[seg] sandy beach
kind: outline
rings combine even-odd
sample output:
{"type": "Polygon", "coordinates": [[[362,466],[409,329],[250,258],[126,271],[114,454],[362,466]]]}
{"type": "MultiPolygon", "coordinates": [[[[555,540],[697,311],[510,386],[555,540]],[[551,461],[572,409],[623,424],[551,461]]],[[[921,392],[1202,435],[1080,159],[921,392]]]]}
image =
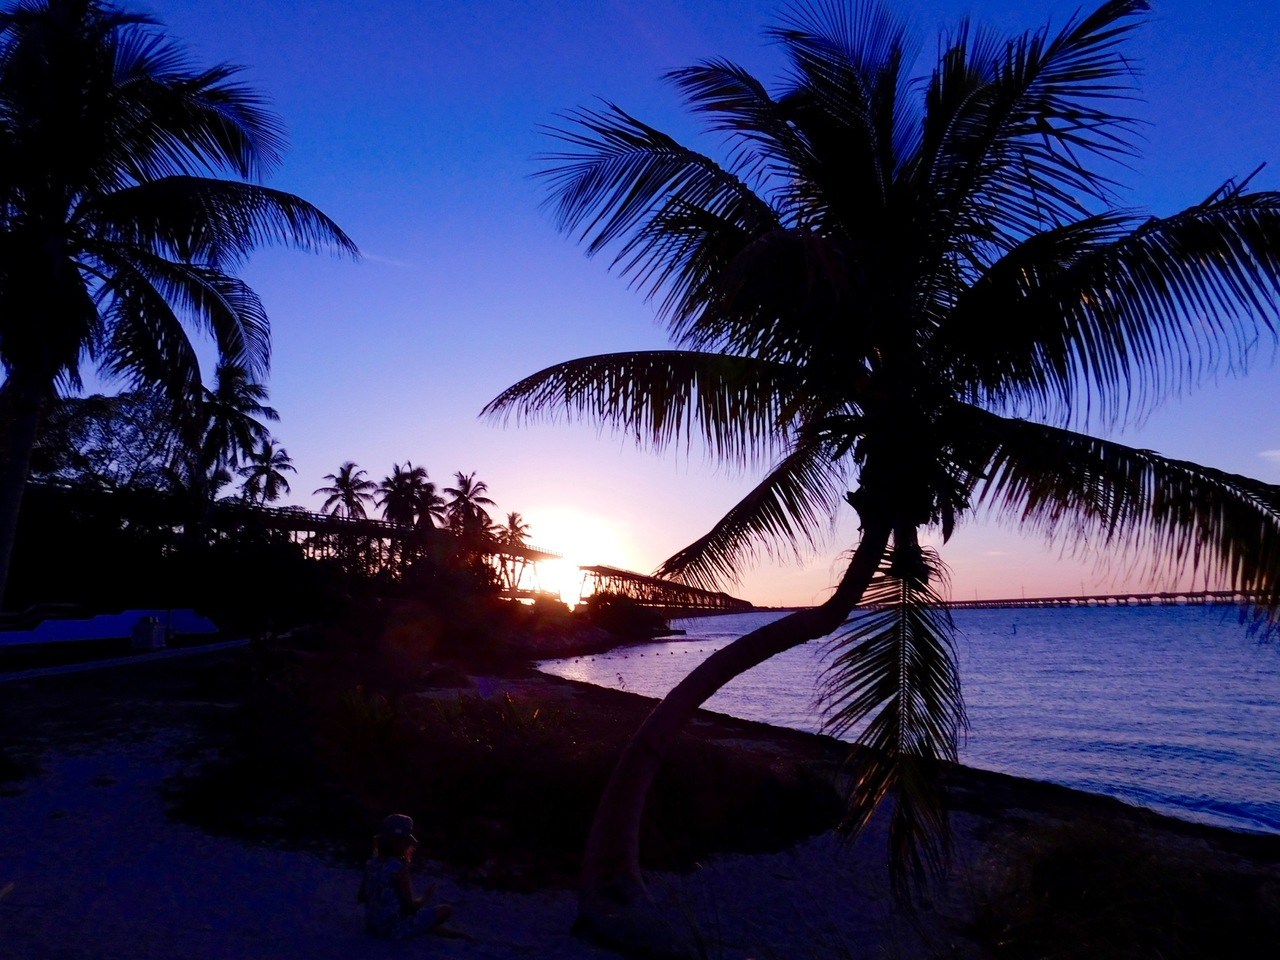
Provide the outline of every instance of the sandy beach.
{"type": "MultiPolygon", "coordinates": [[[[355,898],[358,872],[329,853],[213,833],[171,815],[172,781],[206,759],[210,748],[193,718],[222,704],[147,695],[151,677],[163,688],[178,668],[155,665],[3,686],[8,768],[0,785],[0,888],[14,884],[0,904],[0,955],[25,960],[220,960],[231,957],[377,958],[398,956],[595,958],[613,956],[572,936],[575,894],[563,884],[529,892],[501,891],[461,880],[444,864],[430,863],[417,883],[438,880],[441,898],[456,905],[449,934],[410,945],[380,943],[364,935],[355,898]]],[[[852,849],[825,832],[777,853],[716,855],[689,874],[654,874],[650,887],[663,910],[713,957],[879,957],[984,956],[965,934],[984,872],[992,869],[1011,824],[1064,818],[1063,804],[1091,804],[1070,792],[982,774],[980,790],[962,783],[957,793],[955,881],[926,911],[909,918],[895,913],[888,897],[882,838],[874,829],[852,849]]],[[[1280,845],[1245,838],[1221,856],[1247,860],[1261,882],[1280,884],[1280,845]]],[[[1231,834],[1188,827],[1170,832],[1168,843],[1203,850],[1230,841],[1231,834]]],[[[756,749],[769,749],[768,727],[724,725],[718,735],[735,734],[756,749]]],[[[536,685],[541,681],[488,679],[489,684],[536,685]]],[[[553,681],[558,696],[573,696],[571,685],[553,681]]],[[[702,721],[714,735],[719,721],[702,721]]],[[[1145,830],[1162,818],[1144,817],[1145,830]]]]}

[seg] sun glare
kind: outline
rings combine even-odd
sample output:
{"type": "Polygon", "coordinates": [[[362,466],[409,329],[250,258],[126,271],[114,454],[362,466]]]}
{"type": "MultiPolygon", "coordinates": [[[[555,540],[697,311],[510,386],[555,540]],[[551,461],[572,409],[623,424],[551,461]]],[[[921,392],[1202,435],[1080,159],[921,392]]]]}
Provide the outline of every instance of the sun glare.
{"type": "Polygon", "coordinates": [[[538,563],[538,578],[540,589],[554,593],[565,603],[571,607],[575,607],[582,600],[583,577],[578,565],[567,560],[552,560],[538,563]]]}
{"type": "Polygon", "coordinates": [[[537,545],[562,554],[564,559],[538,563],[538,588],[558,594],[563,601],[571,606],[580,602],[583,585],[581,566],[603,564],[627,566],[630,555],[624,538],[612,522],[602,517],[582,513],[564,508],[554,508],[544,511],[530,511],[528,515],[533,534],[532,539],[537,545]]]}

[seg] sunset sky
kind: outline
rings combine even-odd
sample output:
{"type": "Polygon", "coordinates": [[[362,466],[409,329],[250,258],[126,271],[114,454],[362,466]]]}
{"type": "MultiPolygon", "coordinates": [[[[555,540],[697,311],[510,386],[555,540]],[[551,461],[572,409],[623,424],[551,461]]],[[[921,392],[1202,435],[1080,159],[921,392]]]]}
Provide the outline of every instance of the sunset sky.
{"type": "MultiPolygon", "coordinates": [[[[751,486],[752,477],[727,473],[692,448],[655,455],[591,426],[506,427],[477,420],[480,407],[515,380],[557,361],[597,353],[667,346],[650,306],[554,228],[533,173],[551,142],[540,129],[563,111],[603,98],[713,154],[717,141],[701,137],[660,75],[705,57],[728,56],[770,81],[780,75],[780,57],[760,33],[781,8],[777,0],[554,0],[387,2],[245,0],[126,4],[153,13],[204,63],[227,60],[247,66],[246,80],[269,97],[288,127],[293,147],[269,183],[309,199],[339,222],[366,254],[361,264],[285,251],[260,254],[245,271],[272,315],[275,348],[270,397],[283,418],[274,431],[298,466],[290,502],[317,508],[313,491],[343,460],[355,460],[376,481],[408,458],[446,487],[454,471],[478,472],[502,511],[519,510],[531,524],[533,541],[582,563],[606,563],[646,572],[703,532],[751,486]]],[[[1202,199],[1224,181],[1271,162],[1253,184],[1280,189],[1280,3],[1163,0],[1127,48],[1141,73],[1135,114],[1147,123],[1143,157],[1121,175],[1129,203],[1165,215],[1202,199]]],[[[1210,383],[1120,437],[1125,442],[1280,483],[1280,422],[1274,349],[1262,343],[1247,374],[1210,383]]],[[[1148,585],[1127,561],[1097,570],[1097,556],[1062,559],[1059,549],[980,521],[966,523],[944,550],[955,598],[1059,594],[1148,585]]],[[[1045,0],[894,3],[917,26],[928,58],[938,32],[965,14],[1006,33],[1064,21],[1077,4],[1045,0]]],[[[851,547],[856,532],[847,520],[834,531],[829,548],[800,566],[763,559],[731,592],[760,604],[803,604],[822,599],[840,551],[851,547]]]]}

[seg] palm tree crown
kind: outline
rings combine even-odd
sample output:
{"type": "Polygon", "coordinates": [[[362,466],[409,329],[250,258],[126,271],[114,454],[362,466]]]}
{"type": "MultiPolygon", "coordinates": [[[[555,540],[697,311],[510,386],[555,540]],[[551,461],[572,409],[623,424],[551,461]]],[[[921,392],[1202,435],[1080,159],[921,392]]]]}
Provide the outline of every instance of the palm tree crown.
{"type": "Polygon", "coordinates": [[[336,474],[327,474],[323,479],[330,481],[330,485],[313,490],[313,495],[324,495],[326,498],[321,508],[322,513],[355,519],[362,519],[366,517],[366,505],[374,502],[374,494],[377,488],[373,482],[367,479],[366,472],[350,460],[342,464],[336,474]]]}
{"type": "Polygon", "coordinates": [[[403,468],[397,464],[393,465],[393,472],[379,484],[377,505],[381,507],[385,521],[405,526],[413,526],[420,515],[423,498],[428,488],[435,488],[429,483],[426,469],[407,461],[403,468]]]}
{"type": "Polygon", "coordinates": [[[494,531],[499,544],[504,547],[522,547],[527,543],[530,529],[529,524],[525,522],[521,514],[515,511],[508,513],[505,524],[497,525],[494,531]]]}
{"type": "Polygon", "coordinates": [[[297,473],[285,448],[277,446],[274,438],[267,437],[257,449],[249,453],[246,464],[238,470],[243,480],[242,488],[245,497],[252,503],[271,503],[290,492],[290,485],[284,473],[297,473]]]}
{"type": "Polygon", "coordinates": [[[84,358],[137,387],[156,384],[168,394],[176,411],[199,403],[203,385],[189,329],[210,336],[220,358],[260,381],[268,371],[269,322],[258,296],[233,272],[255,247],[272,243],[355,252],[355,246],[327,216],[297,197],[250,182],[277,164],[284,142],[279,122],[227,64],[199,69],[143,15],[128,13],[100,0],[30,0],[0,10],[0,360],[7,378],[4,385],[6,468],[0,474],[0,588],[4,579],[35,427],[57,384],[76,386],[84,358]]]}
{"type": "Polygon", "coordinates": [[[266,405],[268,394],[265,387],[252,381],[243,367],[228,363],[220,363],[216,369],[214,389],[203,389],[197,428],[202,434],[197,441],[203,452],[202,459],[213,465],[229,468],[237,468],[243,456],[250,454],[269,439],[269,429],[263,421],[277,422],[280,416],[275,409],[266,405]]]}
{"type": "Polygon", "coordinates": [[[493,506],[495,502],[486,496],[488,490],[486,482],[475,480],[475,471],[467,475],[459,471],[455,473],[456,486],[445,488],[444,493],[452,498],[447,505],[446,514],[450,529],[460,536],[474,538],[482,537],[489,529],[491,518],[485,507],[493,506]]]}
{"type": "MultiPolygon", "coordinates": [[[[833,724],[869,745],[850,806],[850,826],[862,826],[883,797],[896,794],[890,834],[904,864],[937,863],[943,826],[935,786],[939,760],[952,759],[964,712],[946,618],[938,612],[941,562],[918,542],[921,529],[946,537],[974,506],[984,503],[1034,531],[1099,547],[1151,551],[1161,569],[1195,564],[1253,594],[1264,611],[1280,609],[1280,488],[1088,435],[1091,426],[1115,427],[1192,383],[1187,374],[1241,361],[1261,335],[1274,337],[1280,274],[1280,195],[1229,182],[1186,210],[1163,218],[1116,208],[1107,164],[1132,156],[1133,121],[1122,113],[1130,67],[1118,49],[1147,5],[1139,0],[1111,0],[1061,26],[1003,40],[965,23],[944,38],[931,73],[909,77],[917,48],[904,28],[877,4],[795,3],[770,34],[789,59],[788,82],[774,92],[731,61],[710,60],[668,75],[692,111],[727,143],[724,163],[691,149],[613,105],[572,113],[544,172],[559,223],[656,301],[680,349],[590,357],[554,366],[515,384],[488,405],[489,415],[578,416],[603,420],[659,448],[679,437],[701,435],[714,455],[769,466],[762,482],[704,535],[665,562],[660,573],[710,588],[734,576],[760,551],[811,546],[846,502],[858,512],[863,536],[831,601],[731,645],[693,673],[651,717],[611,784],[589,847],[587,875],[602,832],[639,826],[621,793],[642,790],[644,754],[721,682],[773,653],[839,626],[869,586],[882,612],[850,621],[829,678],[833,724]]],[[[634,860],[633,848],[620,841],[596,859],[634,860]]]]}

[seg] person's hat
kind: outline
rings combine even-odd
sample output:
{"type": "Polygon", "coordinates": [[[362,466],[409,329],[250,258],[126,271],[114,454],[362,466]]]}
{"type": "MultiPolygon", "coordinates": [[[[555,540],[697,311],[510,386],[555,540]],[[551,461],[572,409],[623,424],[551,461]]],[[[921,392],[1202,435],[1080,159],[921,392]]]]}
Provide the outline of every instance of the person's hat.
{"type": "Polygon", "coordinates": [[[413,834],[414,822],[410,816],[402,814],[391,814],[384,819],[378,838],[402,838],[413,844],[418,844],[418,838],[413,834]]]}

